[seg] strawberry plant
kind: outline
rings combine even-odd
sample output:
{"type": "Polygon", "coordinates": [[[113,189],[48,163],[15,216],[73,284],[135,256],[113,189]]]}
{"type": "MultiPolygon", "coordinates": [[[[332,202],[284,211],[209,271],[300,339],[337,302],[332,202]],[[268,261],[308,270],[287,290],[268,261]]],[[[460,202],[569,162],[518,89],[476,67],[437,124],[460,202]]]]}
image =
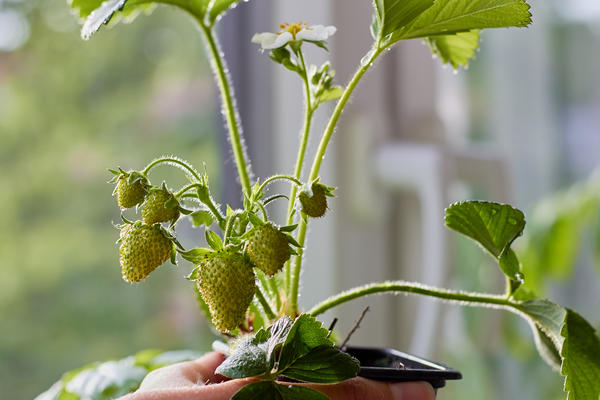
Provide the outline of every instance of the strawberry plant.
{"type": "MultiPolygon", "coordinates": [[[[517,314],[530,324],[539,353],[562,377],[568,399],[597,400],[600,393],[600,342],[594,328],[575,311],[536,296],[527,286],[520,261],[511,247],[525,229],[524,213],[509,205],[478,201],[463,201],[446,208],[445,226],[476,241],[494,259],[507,280],[505,293],[493,294],[449,290],[406,281],[373,282],[332,296],[304,311],[299,308],[298,299],[308,225],[312,219],[325,216],[335,189],[320,181],[321,164],[344,109],[360,81],[373,64],[398,42],[411,39],[423,39],[437,57],[456,69],[467,64],[478,48],[481,29],[508,27],[527,27],[532,19],[526,0],[373,0],[372,44],[349,81],[343,86],[335,82],[335,73],[328,62],[316,67],[305,60],[305,48],[312,45],[326,50],[329,37],[337,32],[335,27],[302,23],[282,24],[278,32],[256,34],[252,39],[274,62],[296,74],[304,85],[304,124],[294,172],[252,180],[230,81],[215,29],[223,14],[240,0],[70,0],[71,5],[83,20],[82,37],[86,40],[103,26],[152,10],[157,3],[174,6],[190,14],[201,31],[220,93],[229,138],[242,190],[243,208],[237,209],[214,202],[207,173],[200,174],[191,163],[174,156],[157,158],[139,171],[113,170],[117,205],[123,209],[140,208],[141,220],[121,225],[120,254],[122,277],[129,282],[140,282],[169,259],[175,262],[176,254],[196,266],[188,278],[197,289],[204,311],[227,343],[224,350],[229,356],[216,372],[230,378],[255,377],[254,382],[242,388],[233,398],[325,399],[324,395],[307,387],[280,385],[281,379],[330,384],[357,376],[360,369],[358,361],[339,348],[317,317],[333,307],[364,296],[379,293],[407,293],[426,296],[462,305],[497,308],[517,314]],[[325,102],[336,102],[306,176],[302,172],[306,160],[307,144],[314,112],[325,102]],[[198,229],[204,229],[208,247],[182,248],[173,229],[182,218],[190,218],[198,229]],[[190,183],[176,191],[152,181],[150,172],[159,164],[179,169],[187,176],[190,183]],[[274,221],[267,211],[272,201],[288,200],[287,214],[283,221],[274,221]],[[289,194],[266,195],[269,184],[281,180],[290,184],[289,194]]],[[[98,378],[88,369],[65,375],[46,395],[53,399],[104,398],[137,388],[144,371],[127,382],[127,390],[119,390],[119,384],[92,385],[80,376],[84,373],[98,378]]],[[[130,367],[140,369],[142,364],[133,362],[130,367]]]]}

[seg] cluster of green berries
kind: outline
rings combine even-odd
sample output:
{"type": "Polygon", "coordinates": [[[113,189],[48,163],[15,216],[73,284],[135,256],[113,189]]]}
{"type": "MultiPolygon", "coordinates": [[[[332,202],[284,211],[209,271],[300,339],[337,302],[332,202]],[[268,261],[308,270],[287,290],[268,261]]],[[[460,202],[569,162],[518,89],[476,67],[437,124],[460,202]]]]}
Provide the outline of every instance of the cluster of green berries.
{"type": "MultiPolygon", "coordinates": [[[[296,226],[279,227],[270,222],[263,221],[252,212],[244,212],[246,220],[245,226],[251,222],[250,229],[244,228],[227,245],[223,244],[220,237],[207,228],[207,241],[211,249],[195,249],[188,252],[180,251],[182,256],[198,266],[189,277],[195,281],[197,289],[208,308],[213,325],[221,332],[233,331],[243,324],[249,307],[257,290],[254,267],[270,278],[282,270],[285,264],[296,251],[292,246],[300,247],[290,234],[296,226]]],[[[116,184],[114,194],[120,209],[141,208],[141,220],[134,223],[126,222],[121,228],[119,243],[120,262],[123,279],[128,282],[140,282],[158,267],[170,259],[174,262],[178,242],[162,224],[169,223],[171,227],[177,222],[181,214],[189,212],[180,206],[177,196],[168,190],[165,184],[160,187],[153,187],[143,173],[135,171],[125,172],[119,168],[113,180],[116,184]]],[[[327,209],[327,197],[332,195],[333,188],[320,184],[318,180],[307,186],[297,195],[302,215],[315,218],[323,216],[327,209]]],[[[234,223],[236,218],[229,215],[222,223],[234,223]]],[[[210,194],[203,192],[201,200],[210,194]]],[[[198,184],[207,191],[209,186],[198,184]]]]}
{"type": "Polygon", "coordinates": [[[116,184],[114,192],[118,205],[121,209],[125,209],[142,206],[142,220],[135,223],[125,223],[121,228],[119,243],[120,261],[122,276],[125,281],[133,283],[141,281],[162,264],[173,257],[175,240],[169,232],[160,225],[164,222],[169,222],[173,224],[180,217],[179,205],[174,196],[164,185],[160,188],[152,187],[146,177],[138,172],[127,172],[121,170],[112,172],[116,175],[113,180],[116,184]]]}

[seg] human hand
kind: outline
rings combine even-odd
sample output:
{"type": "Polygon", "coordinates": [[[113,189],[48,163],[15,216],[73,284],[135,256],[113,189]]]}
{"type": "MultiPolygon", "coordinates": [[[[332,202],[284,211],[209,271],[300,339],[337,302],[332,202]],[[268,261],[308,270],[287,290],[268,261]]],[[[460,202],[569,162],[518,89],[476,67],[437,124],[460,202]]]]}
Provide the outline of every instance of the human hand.
{"type": "MultiPolygon", "coordinates": [[[[198,399],[209,400],[218,400],[229,399],[242,387],[254,381],[253,378],[229,380],[225,377],[215,374],[215,370],[226,358],[221,354],[212,352],[194,361],[179,363],[153,371],[145,378],[136,392],[120,398],[119,400],[194,400],[198,399]]],[[[350,399],[371,400],[435,400],[434,389],[428,383],[420,382],[392,383],[369,380],[361,377],[357,377],[338,384],[329,385],[311,384],[300,384],[319,391],[327,395],[333,400],[346,400],[350,399]]]]}

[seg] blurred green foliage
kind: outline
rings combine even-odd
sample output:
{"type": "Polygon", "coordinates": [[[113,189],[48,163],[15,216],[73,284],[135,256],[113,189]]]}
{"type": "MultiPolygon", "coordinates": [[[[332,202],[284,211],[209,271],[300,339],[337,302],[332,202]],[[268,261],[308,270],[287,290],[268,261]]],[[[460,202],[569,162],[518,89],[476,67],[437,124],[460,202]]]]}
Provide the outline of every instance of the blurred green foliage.
{"type": "MultiPolygon", "coordinates": [[[[107,167],[141,168],[155,156],[175,153],[201,167],[204,161],[213,178],[213,190],[218,193],[219,154],[215,131],[215,99],[208,67],[198,40],[183,40],[197,34],[192,22],[176,11],[162,7],[130,26],[117,26],[85,43],[79,38],[76,20],[63,0],[31,0],[20,2],[0,2],[0,12],[10,9],[24,15],[30,27],[30,37],[23,47],[0,55],[0,207],[3,217],[0,226],[0,319],[3,333],[0,337],[0,384],[3,399],[31,398],[49,387],[63,372],[99,359],[118,358],[148,347],[205,349],[212,339],[198,311],[192,286],[180,278],[188,271],[164,265],[147,282],[133,286],[121,281],[116,242],[119,233],[110,222],[119,223],[119,212],[112,196],[107,167]]],[[[170,182],[185,182],[181,173],[162,170],[151,176],[158,183],[167,176],[170,182]]]]}

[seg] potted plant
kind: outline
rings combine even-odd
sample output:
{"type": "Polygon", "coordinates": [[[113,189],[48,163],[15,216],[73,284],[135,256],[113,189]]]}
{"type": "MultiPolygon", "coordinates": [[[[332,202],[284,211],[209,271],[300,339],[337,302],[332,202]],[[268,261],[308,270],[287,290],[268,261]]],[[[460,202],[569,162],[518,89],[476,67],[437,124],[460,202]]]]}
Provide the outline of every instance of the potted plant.
{"type": "MultiPolygon", "coordinates": [[[[600,342],[594,328],[576,312],[535,296],[526,287],[519,260],[510,245],[522,234],[526,222],[523,213],[509,205],[478,201],[464,201],[448,206],[444,223],[450,228],[474,240],[495,259],[506,278],[506,291],[500,294],[474,293],[444,289],[403,281],[373,282],[329,297],[308,310],[299,310],[298,301],[301,272],[308,225],[312,219],[324,217],[336,189],[320,179],[320,170],[329,143],[348,100],[374,62],[401,40],[424,39],[436,56],[456,69],[466,65],[478,47],[480,29],[529,26],[532,20],[526,0],[373,0],[372,46],[358,64],[355,74],[344,86],[337,85],[331,64],[312,65],[304,58],[306,45],[327,49],[327,41],[336,27],[303,23],[282,24],[277,32],[258,33],[251,39],[275,62],[299,77],[304,87],[304,125],[294,172],[251,180],[233,93],[215,28],[222,15],[241,0],[71,0],[71,5],[85,21],[81,35],[86,40],[103,25],[148,10],[158,4],[172,5],[190,14],[200,28],[220,93],[225,120],[242,190],[243,208],[217,205],[211,193],[209,176],[176,156],[159,157],[138,170],[113,169],[114,194],[121,209],[139,210],[140,220],[132,221],[133,210],[124,215],[118,242],[122,277],[129,282],[140,282],[169,259],[175,264],[178,255],[196,266],[188,278],[197,289],[199,302],[215,328],[222,333],[224,342],[214,345],[229,356],[216,371],[229,378],[255,377],[255,381],[242,388],[234,398],[321,398],[325,396],[309,388],[279,384],[289,380],[330,384],[360,375],[372,378],[394,380],[426,380],[440,388],[446,379],[460,378],[460,374],[444,366],[391,350],[338,347],[331,335],[333,327],[325,328],[317,318],[329,309],[354,299],[377,293],[413,293],[463,305],[499,308],[518,314],[529,322],[541,356],[564,377],[569,399],[597,399],[600,394],[600,342]],[[314,111],[325,102],[336,102],[307,175],[303,167],[312,159],[305,154],[314,111]],[[186,216],[205,234],[208,247],[182,248],[172,228],[186,216]],[[152,170],[160,164],[180,169],[189,179],[189,184],[175,190],[152,179],[152,170]],[[286,220],[274,222],[267,211],[273,201],[288,201],[286,220]],[[290,184],[289,194],[267,194],[270,183],[283,180],[290,184]]],[[[197,353],[167,353],[143,352],[127,359],[90,366],[67,374],[39,399],[109,398],[135,390],[148,371],[179,360],[193,358],[197,353]]]]}

